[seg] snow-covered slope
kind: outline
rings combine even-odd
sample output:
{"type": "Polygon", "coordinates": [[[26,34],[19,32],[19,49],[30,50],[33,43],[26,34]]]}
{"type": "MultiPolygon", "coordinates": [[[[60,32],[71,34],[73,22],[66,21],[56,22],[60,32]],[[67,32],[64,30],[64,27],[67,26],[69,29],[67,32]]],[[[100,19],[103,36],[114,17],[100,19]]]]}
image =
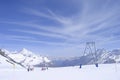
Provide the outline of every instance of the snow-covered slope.
{"type": "Polygon", "coordinates": [[[101,63],[113,63],[118,62],[119,64],[120,60],[120,49],[116,49],[111,51],[107,51],[104,49],[100,49],[102,50],[99,50],[97,54],[98,54],[98,62],[101,63]]]}
{"type": "Polygon", "coordinates": [[[5,49],[0,49],[7,54],[11,54],[10,53],[9,51],[5,49]]]}
{"type": "Polygon", "coordinates": [[[22,68],[21,66],[10,61],[6,58],[0,55],[0,69],[9,69],[22,68]]]}
{"type": "Polygon", "coordinates": [[[9,56],[11,58],[18,63],[19,63],[27,67],[29,65],[38,65],[44,62],[45,63],[50,63],[50,60],[46,57],[41,56],[37,55],[34,53],[24,48],[20,51],[15,53],[12,53],[4,49],[5,50],[1,50],[6,53],[5,54],[9,56]]]}
{"type": "Polygon", "coordinates": [[[100,64],[98,68],[93,65],[87,65],[83,66],[80,70],[79,66],[71,67],[67,67],[49,68],[48,70],[42,71],[41,68],[35,68],[34,71],[28,72],[27,71],[23,69],[19,70],[15,69],[16,70],[4,70],[0,69],[0,78],[3,80],[120,80],[120,64],[100,64]]]}
{"type": "Polygon", "coordinates": [[[12,66],[12,64],[11,64],[6,61],[6,60],[8,60],[0,55],[0,68],[11,68],[12,66]]]}

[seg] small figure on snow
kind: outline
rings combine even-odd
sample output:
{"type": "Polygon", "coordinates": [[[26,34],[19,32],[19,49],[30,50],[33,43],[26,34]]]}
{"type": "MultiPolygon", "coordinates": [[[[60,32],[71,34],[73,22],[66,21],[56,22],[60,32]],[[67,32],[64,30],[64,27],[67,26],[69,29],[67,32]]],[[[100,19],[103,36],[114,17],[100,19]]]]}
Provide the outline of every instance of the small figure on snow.
{"type": "Polygon", "coordinates": [[[95,66],[98,67],[98,63],[95,63],[95,66]]]}
{"type": "Polygon", "coordinates": [[[27,71],[30,72],[28,71],[33,71],[34,69],[35,68],[31,65],[28,65],[27,71]]]}
{"type": "Polygon", "coordinates": [[[81,63],[79,68],[82,68],[82,64],[81,63]]]}

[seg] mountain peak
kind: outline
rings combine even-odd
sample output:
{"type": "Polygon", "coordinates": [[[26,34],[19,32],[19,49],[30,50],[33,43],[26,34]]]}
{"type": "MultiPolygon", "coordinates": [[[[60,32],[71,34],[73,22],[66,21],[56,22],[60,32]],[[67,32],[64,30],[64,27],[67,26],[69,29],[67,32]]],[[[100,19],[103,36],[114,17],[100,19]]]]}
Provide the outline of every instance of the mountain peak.
{"type": "Polygon", "coordinates": [[[30,51],[25,48],[24,48],[18,53],[25,55],[25,56],[29,56],[33,54],[34,53],[30,51]]]}
{"type": "Polygon", "coordinates": [[[7,54],[11,54],[10,53],[8,50],[4,49],[1,50],[7,54]]]}
{"type": "Polygon", "coordinates": [[[25,48],[23,48],[22,51],[29,51],[25,48]]]}

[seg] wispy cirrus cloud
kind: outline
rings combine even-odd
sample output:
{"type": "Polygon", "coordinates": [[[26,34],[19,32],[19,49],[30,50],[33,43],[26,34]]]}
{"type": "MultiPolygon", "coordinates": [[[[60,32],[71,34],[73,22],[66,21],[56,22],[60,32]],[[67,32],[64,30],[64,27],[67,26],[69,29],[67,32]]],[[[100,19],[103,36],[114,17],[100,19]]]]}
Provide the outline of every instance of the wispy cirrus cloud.
{"type": "Polygon", "coordinates": [[[0,34],[0,36],[3,38],[0,38],[0,39],[4,38],[4,40],[9,40],[18,41],[22,42],[20,41],[24,42],[35,43],[36,44],[37,43],[49,45],[60,46],[67,45],[71,45],[73,44],[69,44],[62,42],[54,42],[46,41],[39,39],[35,37],[26,36],[24,35],[25,36],[19,35],[12,35],[0,34]]]}
{"type": "Polygon", "coordinates": [[[51,37],[61,39],[59,38],[64,39],[68,39],[70,37],[66,35],[57,34],[48,32],[43,32],[30,30],[19,30],[15,29],[17,30],[8,30],[11,31],[18,32],[27,34],[31,34],[41,36],[51,37]]]}
{"type": "Polygon", "coordinates": [[[35,16],[46,18],[51,20],[58,21],[56,22],[63,24],[61,25],[71,24],[72,23],[71,19],[70,19],[67,17],[62,16],[55,13],[49,9],[46,9],[46,12],[41,12],[41,11],[29,8],[24,8],[24,11],[23,12],[30,15],[35,16]]]}

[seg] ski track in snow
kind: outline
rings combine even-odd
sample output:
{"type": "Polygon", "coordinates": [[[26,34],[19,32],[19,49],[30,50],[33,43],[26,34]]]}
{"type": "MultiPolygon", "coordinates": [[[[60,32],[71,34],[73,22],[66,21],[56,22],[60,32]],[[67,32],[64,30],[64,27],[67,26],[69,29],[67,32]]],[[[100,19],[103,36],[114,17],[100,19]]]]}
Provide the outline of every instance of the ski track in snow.
{"type": "Polygon", "coordinates": [[[26,69],[18,68],[12,69],[14,68],[0,68],[0,78],[1,78],[0,80],[120,80],[120,64],[100,64],[98,68],[93,65],[86,65],[82,66],[81,70],[79,67],[80,66],[64,67],[54,68],[50,68],[47,70],[42,71],[41,68],[35,68],[34,71],[27,72],[27,70],[26,69]]]}

